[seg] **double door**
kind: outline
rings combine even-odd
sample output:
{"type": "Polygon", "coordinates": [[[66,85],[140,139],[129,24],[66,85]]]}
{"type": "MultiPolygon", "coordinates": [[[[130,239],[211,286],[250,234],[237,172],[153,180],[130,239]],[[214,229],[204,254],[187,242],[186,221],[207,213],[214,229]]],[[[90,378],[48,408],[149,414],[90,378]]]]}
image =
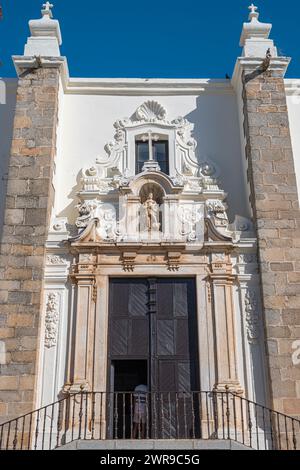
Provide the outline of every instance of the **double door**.
{"type": "Polygon", "coordinates": [[[197,432],[197,422],[198,398],[195,392],[199,390],[199,375],[195,281],[191,278],[115,278],[110,281],[109,333],[110,392],[118,393],[117,414],[122,415],[119,411],[126,410],[120,424],[123,429],[131,428],[128,423],[132,420],[132,407],[129,403],[130,394],[124,398],[126,392],[133,392],[135,385],[146,384],[149,391],[147,401],[147,432],[156,438],[193,437],[197,432]]]}

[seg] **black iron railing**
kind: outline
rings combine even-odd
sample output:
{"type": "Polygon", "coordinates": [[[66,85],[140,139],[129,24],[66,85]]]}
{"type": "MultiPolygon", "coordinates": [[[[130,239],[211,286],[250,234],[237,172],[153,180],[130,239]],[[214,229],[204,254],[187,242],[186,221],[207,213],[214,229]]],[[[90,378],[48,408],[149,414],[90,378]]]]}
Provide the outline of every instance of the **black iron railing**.
{"type": "Polygon", "coordinates": [[[140,394],[132,392],[82,392],[70,395],[56,402],[15,419],[0,425],[0,449],[27,450],[54,449],[77,440],[136,439],[231,439],[253,449],[268,450],[300,450],[300,421],[296,419],[272,410],[230,392],[211,391],[213,392],[163,392],[140,394]]]}

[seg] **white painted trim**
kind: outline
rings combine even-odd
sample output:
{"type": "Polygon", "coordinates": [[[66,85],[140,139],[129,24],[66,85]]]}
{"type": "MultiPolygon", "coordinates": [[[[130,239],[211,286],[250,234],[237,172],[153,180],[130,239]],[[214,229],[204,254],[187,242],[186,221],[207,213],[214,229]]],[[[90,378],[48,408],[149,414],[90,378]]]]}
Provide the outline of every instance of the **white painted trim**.
{"type": "MultiPolygon", "coordinates": [[[[166,96],[179,95],[220,94],[226,94],[233,95],[235,92],[236,84],[235,82],[238,75],[237,64],[247,62],[247,58],[238,58],[232,80],[204,78],[192,79],[187,78],[181,79],[177,78],[173,79],[165,78],[71,78],[69,74],[68,62],[66,57],[59,57],[55,58],[47,57],[40,58],[42,65],[62,66],[62,79],[64,94],[97,95],[104,95],[147,96],[162,95],[166,96]]],[[[21,73],[21,67],[32,68],[36,66],[37,57],[13,56],[13,60],[17,74],[21,73]]],[[[300,79],[285,79],[286,88],[287,94],[291,94],[295,90],[300,90],[300,79]]],[[[289,59],[280,57],[272,60],[274,65],[282,67],[289,59]]],[[[18,81],[13,78],[11,79],[1,78],[2,80],[9,81],[13,85],[18,81]]],[[[262,59],[251,59],[256,66],[260,65],[262,59]]]]}
{"type": "Polygon", "coordinates": [[[300,79],[286,79],[284,80],[286,93],[287,96],[291,96],[297,94],[297,95],[300,94],[300,79]]]}

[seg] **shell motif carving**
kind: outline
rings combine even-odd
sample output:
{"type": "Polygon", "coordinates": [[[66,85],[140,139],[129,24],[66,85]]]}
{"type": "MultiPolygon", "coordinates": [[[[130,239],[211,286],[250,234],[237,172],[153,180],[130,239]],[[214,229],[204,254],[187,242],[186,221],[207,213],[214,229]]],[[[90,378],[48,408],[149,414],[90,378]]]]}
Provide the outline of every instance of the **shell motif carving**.
{"type": "Polygon", "coordinates": [[[136,116],[137,120],[141,120],[149,122],[161,121],[165,119],[166,117],[166,109],[156,101],[148,101],[144,103],[136,110],[136,116]]]}

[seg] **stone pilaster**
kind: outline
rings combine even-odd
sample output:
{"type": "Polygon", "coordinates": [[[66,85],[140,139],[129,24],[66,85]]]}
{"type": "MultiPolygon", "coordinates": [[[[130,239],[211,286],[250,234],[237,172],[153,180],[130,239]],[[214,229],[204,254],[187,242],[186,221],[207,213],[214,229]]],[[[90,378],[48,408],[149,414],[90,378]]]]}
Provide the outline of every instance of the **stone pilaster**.
{"type": "Polygon", "coordinates": [[[242,69],[244,114],[244,126],[246,141],[246,155],[248,162],[248,177],[251,189],[251,202],[257,231],[262,293],[266,334],[266,348],[269,367],[271,404],[276,410],[293,415],[300,416],[300,369],[292,363],[293,342],[299,338],[300,320],[300,215],[285,90],[283,76],[289,60],[284,58],[278,58],[262,61],[260,67],[250,58],[240,60],[242,69]]]}
{"type": "Polygon", "coordinates": [[[238,377],[236,341],[236,332],[233,303],[233,284],[236,278],[232,273],[231,265],[226,254],[217,254],[219,255],[212,254],[213,260],[211,264],[211,272],[209,277],[211,282],[214,314],[215,338],[215,347],[217,376],[216,378],[215,389],[221,391],[225,391],[228,386],[230,390],[238,394],[243,393],[238,377]]]}
{"type": "Polygon", "coordinates": [[[56,137],[59,82],[59,65],[24,69],[20,77],[17,92],[17,100],[7,186],[7,195],[5,205],[5,216],[1,246],[0,269],[0,339],[2,353],[0,367],[0,422],[23,414],[35,408],[36,374],[38,353],[39,333],[42,305],[43,282],[45,262],[45,242],[49,226],[51,209],[53,204],[54,190],[52,182],[54,169],[54,158],[56,150],[56,137]]]}
{"type": "Polygon", "coordinates": [[[75,393],[85,390],[92,390],[94,379],[93,374],[95,339],[95,308],[98,290],[95,277],[95,257],[91,254],[80,254],[77,268],[77,272],[73,274],[73,280],[76,284],[77,288],[77,297],[76,313],[74,325],[74,337],[71,339],[73,347],[73,362],[70,372],[70,383],[66,384],[65,391],[75,393]]]}

